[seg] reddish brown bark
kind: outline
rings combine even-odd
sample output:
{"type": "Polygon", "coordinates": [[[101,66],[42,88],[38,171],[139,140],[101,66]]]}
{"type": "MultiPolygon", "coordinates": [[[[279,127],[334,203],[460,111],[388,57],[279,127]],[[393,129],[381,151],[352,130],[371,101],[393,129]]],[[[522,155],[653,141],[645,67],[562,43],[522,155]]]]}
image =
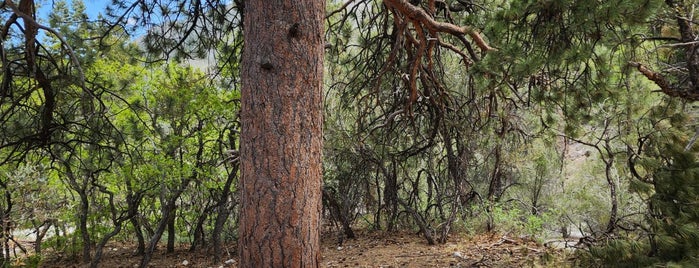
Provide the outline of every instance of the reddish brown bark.
{"type": "Polygon", "coordinates": [[[406,0],[384,0],[384,3],[388,6],[397,10],[402,14],[412,20],[418,21],[431,31],[438,32],[448,33],[453,35],[460,36],[467,34],[471,37],[478,47],[485,51],[497,50],[489,46],[477,32],[469,27],[461,27],[454,24],[441,22],[437,21],[423,9],[411,4],[406,0]]]}
{"type": "Polygon", "coordinates": [[[324,0],[245,0],[245,17],[244,26],[245,46],[241,73],[242,77],[241,136],[241,219],[239,229],[239,245],[240,267],[318,267],[320,262],[319,226],[321,207],[322,94],[324,0]]]}

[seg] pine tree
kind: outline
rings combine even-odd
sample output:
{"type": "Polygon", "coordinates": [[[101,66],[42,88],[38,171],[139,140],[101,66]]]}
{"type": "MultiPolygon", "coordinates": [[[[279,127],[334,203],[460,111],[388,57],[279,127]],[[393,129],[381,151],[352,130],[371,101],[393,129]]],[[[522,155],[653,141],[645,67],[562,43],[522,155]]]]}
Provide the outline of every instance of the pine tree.
{"type": "Polygon", "coordinates": [[[655,193],[650,200],[651,217],[651,225],[654,231],[650,239],[651,247],[650,255],[664,262],[674,262],[697,263],[699,255],[699,208],[697,204],[699,200],[699,163],[693,154],[671,146],[668,151],[670,156],[667,165],[654,174],[655,193]]]}
{"type": "Polygon", "coordinates": [[[653,173],[652,188],[646,188],[653,191],[648,202],[649,211],[648,216],[649,229],[647,235],[647,239],[627,239],[611,240],[602,246],[590,248],[589,255],[582,256],[580,265],[589,266],[593,263],[602,265],[614,263],[616,267],[644,267],[660,265],[665,266],[694,267],[699,261],[699,208],[697,204],[699,200],[699,162],[693,152],[684,150],[676,145],[667,145],[659,153],[665,156],[664,163],[653,173]]]}

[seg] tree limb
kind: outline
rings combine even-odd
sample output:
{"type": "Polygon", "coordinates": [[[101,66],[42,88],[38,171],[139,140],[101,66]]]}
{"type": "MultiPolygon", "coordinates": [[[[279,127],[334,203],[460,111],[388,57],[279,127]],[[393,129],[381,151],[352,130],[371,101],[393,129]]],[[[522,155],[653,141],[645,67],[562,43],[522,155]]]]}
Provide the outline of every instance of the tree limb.
{"type": "Polygon", "coordinates": [[[70,58],[77,69],[79,74],[80,82],[81,87],[86,90],[85,85],[85,76],[78,59],[74,51],[63,36],[57,31],[51,28],[38,23],[31,15],[21,11],[17,7],[12,0],[5,0],[5,4],[13,11],[13,13],[19,17],[23,18],[26,23],[32,25],[38,29],[44,30],[54,35],[58,38],[65,49],[68,50],[70,58]]]}
{"type": "Polygon", "coordinates": [[[490,47],[476,31],[469,27],[460,27],[454,24],[435,21],[426,11],[409,3],[405,0],[383,0],[386,5],[395,9],[409,18],[418,21],[431,31],[447,33],[457,36],[468,35],[472,38],[476,45],[484,51],[496,51],[497,49],[490,47]]]}
{"type": "Polygon", "coordinates": [[[658,86],[660,87],[660,91],[671,97],[678,97],[690,101],[699,101],[699,93],[691,90],[680,90],[673,88],[665,77],[661,74],[656,72],[637,62],[630,61],[629,65],[636,68],[642,74],[647,78],[652,81],[658,86]]]}

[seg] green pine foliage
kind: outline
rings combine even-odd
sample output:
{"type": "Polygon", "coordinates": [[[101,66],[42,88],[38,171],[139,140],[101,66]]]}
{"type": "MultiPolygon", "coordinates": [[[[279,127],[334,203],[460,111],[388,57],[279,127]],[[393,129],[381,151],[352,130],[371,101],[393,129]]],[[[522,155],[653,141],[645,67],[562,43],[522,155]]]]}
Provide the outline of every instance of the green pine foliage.
{"type": "Polygon", "coordinates": [[[647,255],[650,246],[646,243],[636,240],[611,240],[603,246],[591,248],[589,252],[583,252],[581,257],[577,259],[577,266],[582,267],[603,267],[607,264],[615,263],[615,267],[648,267],[658,262],[647,255]]]}
{"type": "MultiPolygon", "coordinates": [[[[699,164],[694,153],[685,151],[675,145],[668,145],[662,152],[665,156],[665,165],[660,167],[653,175],[653,187],[654,191],[649,200],[649,210],[648,214],[649,232],[645,237],[610,240],[606,243],[598,247],[594,247],[581,258],[581,266],[586,266],[594,264],[599,265],[614,263],[616,267],[646,267],[651,266],[674,267],[695,267],[699,262],[699,205],[699,164]]],[[[645,187],[636,189],[649,189],[645,187]]]]}
{"type": "Polygon", "coordinates": [[[656,232],[653,238],[656,244],[651,253],[662,261],[696,263],[699,256],[699,205],[699,164],[693,154],[681,151],[677,148],[669,148],[670,159],[668,165],[655,174],[654,178],[656,194],[651,198],[651,221],[653,228],[656,232]]]}

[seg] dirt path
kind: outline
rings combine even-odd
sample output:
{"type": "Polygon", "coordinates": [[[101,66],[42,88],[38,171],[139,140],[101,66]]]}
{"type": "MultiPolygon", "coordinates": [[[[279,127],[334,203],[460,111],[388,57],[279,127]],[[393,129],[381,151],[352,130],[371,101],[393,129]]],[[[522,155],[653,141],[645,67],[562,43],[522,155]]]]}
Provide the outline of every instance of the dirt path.
{"type": "Polygon", "coordinates": [[[323,253],[324,259],[322,264],[326,267],[528,267],[551,266],[560,267],[564,263],[554,263],[552,259],[557,257],[561,259],[560,252],[545,248],[531,241],[527,241],[495,235],[482,235],[474,237],[454,236],[445,244],[429,246],[424,240],[414,234],[400,233],[389,236],[374,234],[364,234],[361,238],[346,242],[340,247],[333,248],[325,247],[323,253]]]}
{"type": "MultiPolygon", "coordinates": [[[[332,236],[323,236],[322,267],[565,267],[564,258],[561,251],[546,248],[533,242],[493,234],[470,237],[464,236],[454,236],[445,244],[429,246],[419,235],[403,232],[388,235],[376,232],[358,232],[359,239],[347,240],[340,246],[332,236]]],[[[235,252],[235,248],[228,248],[227,263],[211,263],[210,256],[206,251],[190,252],[183,246],[174,253],[166,254],[156,251],[150,267],[236,267],[235,252]]],[[[141,259],[131,254],[132,248],[121,246],[112,246],[106,254],[101,267],[134,267],[141,259]]],[[[64,258],[55,256],[47,258],[41,267],[84,267],[64,258]]]]}

